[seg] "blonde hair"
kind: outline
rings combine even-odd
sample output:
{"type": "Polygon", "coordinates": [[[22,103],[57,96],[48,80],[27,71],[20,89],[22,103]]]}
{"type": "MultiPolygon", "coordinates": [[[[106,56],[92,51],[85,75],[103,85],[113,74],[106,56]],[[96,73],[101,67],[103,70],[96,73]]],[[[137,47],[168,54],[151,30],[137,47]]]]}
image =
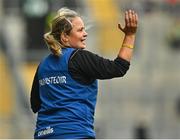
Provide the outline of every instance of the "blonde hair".
{"type": "Polygon", "coordinates": [[[72,29],[72,19],[79,16],[76,12],[67,8],[60,8],[62,9],[58,10],[57,14],[53,19],[51,23],[51,25],[50,32],[44,34],[44,39],[50,50],[54,55],[59,56],[62,54],[62,50],[61,49],[65,47],[62,42],[61,39],[61,34],[64,33],[68,35],[72,29]]]}

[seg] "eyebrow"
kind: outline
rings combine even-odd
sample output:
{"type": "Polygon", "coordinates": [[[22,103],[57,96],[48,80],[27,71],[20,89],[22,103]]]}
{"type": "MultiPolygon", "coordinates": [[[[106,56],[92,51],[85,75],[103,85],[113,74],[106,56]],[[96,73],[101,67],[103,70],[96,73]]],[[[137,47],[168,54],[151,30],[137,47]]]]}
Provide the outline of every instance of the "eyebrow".
{"type": "Polygon", "coordinates": [[[83,26],[76,26],[76,29],[79,30],[85,29],[85,27],[83,26]]]}

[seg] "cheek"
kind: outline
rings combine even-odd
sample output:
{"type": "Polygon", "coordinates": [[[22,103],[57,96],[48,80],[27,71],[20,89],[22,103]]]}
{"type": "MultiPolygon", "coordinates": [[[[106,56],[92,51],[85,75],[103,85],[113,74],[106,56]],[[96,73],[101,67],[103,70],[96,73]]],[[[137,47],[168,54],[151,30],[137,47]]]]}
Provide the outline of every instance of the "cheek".
{"type": "Polygon", "coordinates": [[[71,42],[75,43],[79,41],[80,40],[76,37],[72,37],[71,40],[71,42]]]}
{"type": "Polygon", "coordinates": [[[80,42],[80,38],[76,35],[72,35],[69,40],[70,45],[76,45],[80,42]]]}

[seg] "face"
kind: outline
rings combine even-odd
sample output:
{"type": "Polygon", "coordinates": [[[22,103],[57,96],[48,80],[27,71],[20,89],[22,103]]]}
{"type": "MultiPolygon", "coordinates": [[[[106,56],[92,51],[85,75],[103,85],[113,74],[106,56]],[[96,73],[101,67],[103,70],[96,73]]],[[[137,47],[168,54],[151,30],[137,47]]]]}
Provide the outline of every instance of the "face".
{"type": "Polygon", "coordinates": [[[87,32],[86,34],[84,24],[81,18],[79,17],[75,17],[72,21],[73,28],[72,29],[69,35],[68,36],[68,42],[71,47],[76,48],[84,49],[86,46],[86,45],[85,41],[87,37],[87,32]]]}

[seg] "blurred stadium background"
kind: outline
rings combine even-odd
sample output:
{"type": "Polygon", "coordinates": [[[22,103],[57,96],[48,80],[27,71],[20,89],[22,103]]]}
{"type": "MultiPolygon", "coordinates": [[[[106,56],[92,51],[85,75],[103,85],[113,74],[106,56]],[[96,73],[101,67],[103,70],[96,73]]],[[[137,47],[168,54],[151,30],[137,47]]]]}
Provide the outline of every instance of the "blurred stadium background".
{"type": "Polygon", "coordinates": [[[36,68],[40,60],[49,52],[42,39],[43,33],[48,30],[48,22],[55,11],[64,6],[76,10],[82,15],[87,27],[87,31],[89,36],[87,41],[88,47],[87,49],[100,55],[111,59],[115,58],[122,42],[123,34],[117,30],[117,24],[119,21],[124,24],[123,15],[125,10],[131,8],[137,11],[139,15],[139,26],[137,35],[136,46],[130,69],[125,77],[103,81],[99,81],[99,89],[95,120],[95,128],[98,138],[180,138],[180,49],[180,0],[0,0],[0,95],[0,138],[14,138],[18,139],[23,138],[33,138],[33,134],[35,126],[35,120],[36,116],[31,112],[29,104],[30,91],[33,78],[36,68]]]}

